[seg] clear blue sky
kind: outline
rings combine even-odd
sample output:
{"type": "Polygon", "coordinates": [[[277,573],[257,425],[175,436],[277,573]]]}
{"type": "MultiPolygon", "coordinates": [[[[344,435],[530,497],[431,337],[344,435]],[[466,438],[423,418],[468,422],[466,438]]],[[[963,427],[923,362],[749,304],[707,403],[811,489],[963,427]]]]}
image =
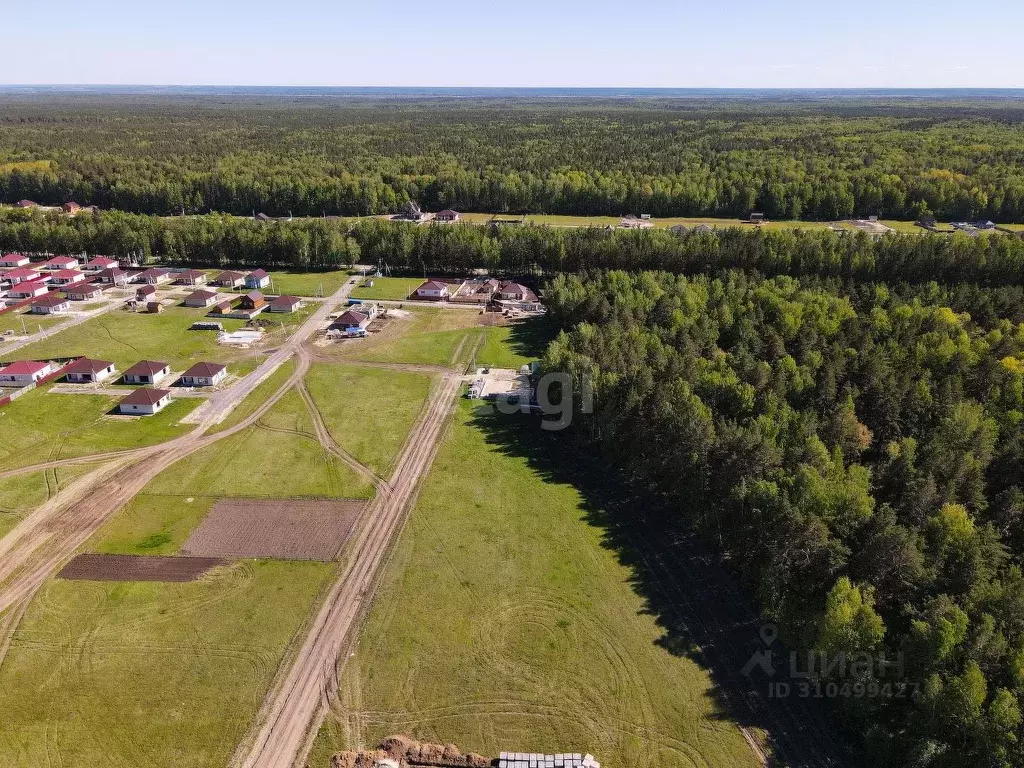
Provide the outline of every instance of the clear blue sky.
{"type": "Polygon", "coordinates": [[[842,2],[799,0],[756,2],[558,0],[411,2],[404,0],[246,0],[9,0],[0,14],[5,28],[0,83],[274,85],[773,87],[1024,87],[1024,4],[1018,0],[966,2],[909,0],[842,2]]]}

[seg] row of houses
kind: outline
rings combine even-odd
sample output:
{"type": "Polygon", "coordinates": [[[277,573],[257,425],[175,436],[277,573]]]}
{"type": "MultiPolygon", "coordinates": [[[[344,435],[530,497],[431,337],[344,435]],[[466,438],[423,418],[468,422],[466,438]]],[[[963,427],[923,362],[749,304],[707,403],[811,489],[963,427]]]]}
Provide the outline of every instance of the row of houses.
{"type": "MultiPolygon", "coordinates": [[[[35,383],[58,370],[60,365],[50,361],[16,361],[0,369],[0,383],[9,386],[22,386],[35,383]]],[[[106,382],[115,377],[117,371],[114,362],[81,357],[64,367],[64,374],[68,382],[83,384],[91,383],[98,384],[106,382]]],[[[121,374],[123,383],[133,385],[156,385],[171,375],[170,364],[165,361],[152,361],[144,360],[135,364],[121,374]]],[[[206,387],[215,386],[223,381],[227,374],[227,367],[219,363],[201,362],[193,365],[178,378],[178,385],[188,387],[206,387]]]]}
{"type": "Polygon", "coordinates": [[[454,298],[458,295],[471,295],[478,301],[484,302],[493,300],[500,301],[537,301],[536,295],[526,286],[513,282],[502,282],[492,278],[466,281],[456,285],[436,280],[428,280],[421,284],[412,294],[413,299],[440,301],[454,298]]]}

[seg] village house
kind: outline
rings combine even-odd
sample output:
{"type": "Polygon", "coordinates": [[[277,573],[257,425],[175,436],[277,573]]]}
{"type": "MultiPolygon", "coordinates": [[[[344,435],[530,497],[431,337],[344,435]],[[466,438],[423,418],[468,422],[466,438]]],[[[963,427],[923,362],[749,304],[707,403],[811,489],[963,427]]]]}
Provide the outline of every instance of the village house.
{"type": "Polygon", "coordinates": [[[117,267],[113,267],[100,271],[95,278],[99,283],[121,286],[127,285],[131,281],[131,276],[126,272],[117,267]]]}
{"type": "Polygon", "coordinates": [[[53,372],[54,368],[51,363],[35,361],[17,361],[0,369],[0,383],[25,386],[36,382],[53,372]]]}
{"type": "Polygon", "coordinates": [[[415,298],[427,300],[443,300],[449,296],[449,286],[445,283],[434,280],[428,280],[419,286],[414,293],[415,298]]]}
{"type": "Polygon", "coordinates": [[[268,310],[273,313],[291,313],[296,311],[301,305],[301,301],[298,297],[281,295],[275,298],[269,302],[268,310]]]}
{"type": "Polygon", "coordinates": [[[245,278],[245,286],[250,289],[261,289],[267,287],[270,283],[270,276],[264,269],[258,269],[249,273],[245,278]]]}
{"type": "Polygon", "coordinates": [[[114,363],[107,361],[83,358],[77,360],[65,369],[66,380],[73,383],[99,383],[113,377],[116,371],[114,363]]]}
{"type": "Polygon", "coordinates": [[[245,285],[246,277],[243,273],[232,271],[224,271],[218,275],[213,282],[217,285],[222,287],[231,288],[239,287],[245,285]]]}
{"type": "Polygon", "coordinates": [[[59,208],[66,214],[74,214],[78,212],[82,206],[76,202],[72,201],[68,201],[59,208]]]}
{"type": "Polygon", "coordinates": [[[103,256],[96,256],[87,262],[81,269],[92,272],[98,272],[105,270],[119,267],[119,261],[103,256]]]}
{"type": "Polygon", "coordinates": [[[194,365],[182,374],[179,381],[179,385],[191,387],[206,387],[215,386],[226,378],[227,370],[223,364],[202,362],[194,365]]]}
{"type": "Polygon", "coordinates": [[[520,284],[511,282],[503,283],[498,289],[496,296],[499,300],[516,301],[536,301],[536,297],[530,289],[520,284]]]}
{"type": "Polygon", "coordinates": [[[68,256],[56,256],[36,266],[38,269],[52,271],[77,269],[79,266],[79,259],[68,256]]]}
{"type": "Polygon", "coordinates": [[[262,309],[266,303],[265,297],[260,291],[254,290],[242,296],[240,302],[241,309],[254,310],[262,309]]]}
{"type": "Polygon", "coordinates": [[[218,294],[212,291],[200,290],[190,294],[183,302],[184,306],[194,308],[205,308],[210,306],[218,301],[218,294]]]}
{"type": "Polygon", "coordinates": [[[85,277],[83,273],[77,270],[71,269],[64,269],[53,272],[49,277],[49,282],[55,285],[70,285],[82,281],[85,277]]]}
{"type": "Polygon", "coordinates": [[[75,301],[84,301],[102,298],[102,288],[98,285],[87,283],[83,283],[66,288],[64,292],[68,299],[75,301]]]}
{"type": "Polygon", "coordinates": [[[68,299],[60,297],[55,294],[50,294],[36,299],[30,306],[30,313],[43,315],[58,314],[65,312],[70,309],[70,303],[68,299]]]}
{"type": "Polygon", "coordinates": [[[14,207],[19,208],[30,208],[39,207],[39,204],[34,201],[26,199],[23,199],[14,204],[14,207]]]}
{"type": "Polygon", "coordinates": [[[45,284],[45,280],[41,274],[35,270],[24,268],[15,268],[2,273],[3,279],[9,282],[13,285],[23,282],[29,282],[38,281],[45,284]]]}
{"type": "Polygon", "coordinates": [[[0,268],[8,269],[28,266],[30,262],[29,257],[18,253],[11,253],[4,256],[0,257],[0,268]]]}
{"type": "Polygon", "coordinates": [[[136,279],[140,282],[150,285],[157,285],[164,282],[169,282],[172,278],[170,270],[159,268],[150,268],[137,275],[136,279]]]}
{"type": "Polygon", "coordinates": [[[332,322],[328,329],[329,335],[366,336],[366,329],[370,322],[370,317],[360,312],[349,310],[342,314],[332,322]]]}
{"type": "Polygon", "coordinates": [[[127,384],[156,384],[170,374],[170,367],[168,363],[161,361],[140,361],[125,371],[123,375],[124,382],[127,384]]]}
{"type": "Polygon", "coordinates": [[[173,273],[176,284],[180,285],[195,286],[207,283],[207,275],[201,271],[195,270],[185,270],[187,271],[173,273]]]}
{"type": "Polygon", "coordinates": [[[156,294],[157,291],[154,285],[144,285],[136,289],[136,301],[145,301],[156,294]]]}
{"type": "Polygon", "coordinates": [[[451,209],[447,209],[437,213],[435,216],[435,221],[444,222],[457,222],[460,218],[460,213],[451,209]]]}
{"type": "Polygon", "coordinates": [[[49,292],[45,281],[40,279],[33,281],[21,281],[12,286],[7,295],[13,299],[23,299],[34,298],[44,296],[49,292]]]}
{"type": "Polygon", "coordinates": [[[170,403],[171,394],[169,390],[144,388],[135,390],[119,402],[118,407],[119,412],[126,415],[152,415],[157,413],[170,403]]]}

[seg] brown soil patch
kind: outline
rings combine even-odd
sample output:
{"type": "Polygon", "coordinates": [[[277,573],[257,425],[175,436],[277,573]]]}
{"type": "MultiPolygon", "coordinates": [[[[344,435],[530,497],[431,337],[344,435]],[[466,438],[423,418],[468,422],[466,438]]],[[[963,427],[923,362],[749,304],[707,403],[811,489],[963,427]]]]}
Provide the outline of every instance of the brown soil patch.
{"type": "Polygon", "coordinates": [[[233,498],[218,501],[181,549],[184,555],[207,557],[299,559],[325,561],[333,560],[349,535],[365,504],[362,500],[338,501],[279,499],[275,500],[233,498]]]}
{"type": "Polygon", "coordinates": [[[59,572],[58,578],[72,580],[184,582],[195,580],[212,568],[226,563],[223,559],[203,557],[136,556],[100,554],[83,554],[76,557],[59,572]]]}

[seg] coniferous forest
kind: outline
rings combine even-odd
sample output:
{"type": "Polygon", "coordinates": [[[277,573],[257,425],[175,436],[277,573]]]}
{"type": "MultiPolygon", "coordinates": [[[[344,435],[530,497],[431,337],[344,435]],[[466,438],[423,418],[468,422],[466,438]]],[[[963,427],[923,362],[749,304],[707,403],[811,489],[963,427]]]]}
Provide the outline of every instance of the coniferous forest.
{"type": "Polygon", "coordinates": [[[1024,109],[1017,100],[970,97],[914,98],[695,96],[687,98],[407,98],[254,93],[233,95],[69,93],[57,98],[11,90],[0,95],[0,203],[26,199],[58,205],[70,200],[109,209],[159,214],[219,211],[243,215],[363,215],[393,212],[410,199],[433,211],[448,207],[470,211],[605,215],[646,212],[656,216],[743,216],[757,209],[776,219],[832,220],[871,214],[910,220],[929,212],[943,219],[1024,222],[1024,109]]]}

